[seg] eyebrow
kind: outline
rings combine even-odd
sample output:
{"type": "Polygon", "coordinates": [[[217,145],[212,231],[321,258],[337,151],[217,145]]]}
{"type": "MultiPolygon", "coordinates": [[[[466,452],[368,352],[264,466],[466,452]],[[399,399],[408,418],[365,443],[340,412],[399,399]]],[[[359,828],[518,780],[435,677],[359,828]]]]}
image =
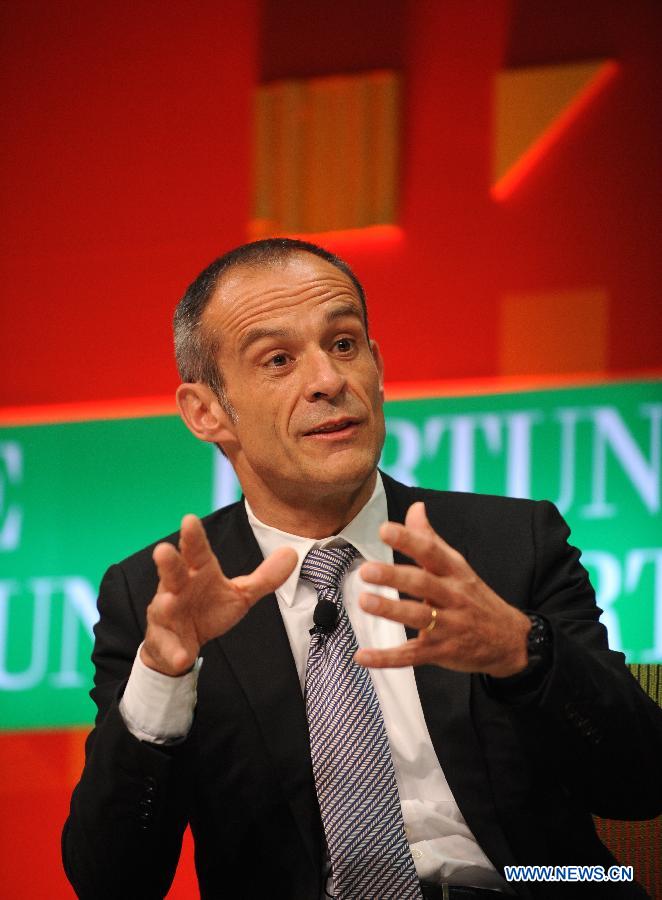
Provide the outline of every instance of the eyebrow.
{"type": "Polygon", "coordinates": [[[240,353],[244,353],[253,343],[263,338],[286,338],[290,336],[290,332],[285,329],[259,327],[249,330],[240,342],[239,347],[240,353]]]}
{"type": "MultiPolygon", "coordinates": [[[[286,329],[276,328],[257,327],[248,331],[241,340],[239,344],[239,351],[242,355],[254,343],[264,338],[281,338],[285,339],[291,336],[292,332],[286,329]]],[[[357,319],[363,324],[363,317],[360,311],[354,304],[348,303],[344,303],[335,307],[327,312],[325,316],[325,321],[327,324],[344,317],[351,316],[357,319]]]]}
{"type": "Polygon", "coordinates": [[[347,316],[352,316],[358,319],[364,325],[364,320],[361,310],[351,303],[343,303],[328,311],[325,317],[326,323],[331,323],[337,319],[346,317],[347,316]]]}

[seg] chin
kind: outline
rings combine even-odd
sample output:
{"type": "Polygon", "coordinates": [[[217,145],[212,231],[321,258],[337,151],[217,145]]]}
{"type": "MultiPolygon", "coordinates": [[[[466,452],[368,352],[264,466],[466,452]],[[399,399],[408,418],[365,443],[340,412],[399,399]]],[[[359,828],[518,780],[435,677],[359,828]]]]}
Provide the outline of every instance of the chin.
{"type": "Polygon", "coordinates": [[[358,487],[371,477],[376,469],[379,456],[372,451],[363,453],[339,454],[331,454],[323,464],[314,466],[314,472],[310,471],[310,479],[322,484],[352,487],[358,487]]]}

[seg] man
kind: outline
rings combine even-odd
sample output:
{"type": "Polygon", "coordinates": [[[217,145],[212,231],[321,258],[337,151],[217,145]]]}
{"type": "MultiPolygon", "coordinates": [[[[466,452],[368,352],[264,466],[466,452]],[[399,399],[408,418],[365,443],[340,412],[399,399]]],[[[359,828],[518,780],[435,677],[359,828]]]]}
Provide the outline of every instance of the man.
{"type": "MultiPolygon", "coordinates": [[[[163,897],[175,872],[184,828],[191,823],[202,897],[314,899],[327,894],[352,898],[568,896],[572,885],[507,883],[502,872],[508,863],[612,865],[613,859],[595,836],[590,813],[623,818],[651,818],[662,806],[662,728],[659,711],[631,678],[620,654],[611,652],[579,554],[566,544],[567,528],[550,504],[410,489],[376,471],[384,437],[382,359],[370,338],[362,288],[345,263],[320,248],[298,241],[276,239],[243,246],[216,261],[190,286],[175,315],[176,348],[182,381],[176,396],[183,419],[196,437],[219,445],[235,469],[246,499],[202,520],[186,515],[179,533],[109,569],[101,585],[94,654],[97,719],[62,840],[66,871],[80,897],[163,897]]],[[[645,897],[636,883],[612,883],[600,896],[645,897]]]]}

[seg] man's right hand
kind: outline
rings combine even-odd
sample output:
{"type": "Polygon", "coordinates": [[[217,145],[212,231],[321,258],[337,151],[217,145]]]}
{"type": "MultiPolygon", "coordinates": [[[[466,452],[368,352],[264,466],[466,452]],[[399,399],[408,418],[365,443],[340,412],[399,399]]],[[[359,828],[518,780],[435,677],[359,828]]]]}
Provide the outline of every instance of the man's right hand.
{"type": "Polygon", "coordinates": [[[186,515],[182,521],[179,549],[168,543],[160,543],[154,548],[153,556],[160,579],[157,592],[147,609],[147,629],[140,659],[150,668],[170,676],[181,676],[193,666],[202,645],[230,630],[260,598],[273,591],[287,579],[296,565],[297,555],[293,549],[284,547],[275,551],[250,574],[229,579],[223,574],[217,558],[211,549],[201,522],[195,515],[186,515]]]}

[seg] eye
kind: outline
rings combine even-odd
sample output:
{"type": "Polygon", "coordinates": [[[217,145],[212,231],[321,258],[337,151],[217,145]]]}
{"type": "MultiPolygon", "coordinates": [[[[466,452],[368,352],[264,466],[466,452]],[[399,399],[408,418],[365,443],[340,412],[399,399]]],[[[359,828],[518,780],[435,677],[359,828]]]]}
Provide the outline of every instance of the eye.
{"type": "Polygon", "coordinates": [[[335,344],[336,348],[342,353],[346,353],[351,351],[354,347],[354,341],[350,338],[345,337],[337,340],[335,344]]]}
{"type": "Polygon", "coordinates": [[[284,353],[279,353],[271,357],[268,361],[268,365],[275,367],[282,367],[288,364],[288,357],[284,353]]]}

